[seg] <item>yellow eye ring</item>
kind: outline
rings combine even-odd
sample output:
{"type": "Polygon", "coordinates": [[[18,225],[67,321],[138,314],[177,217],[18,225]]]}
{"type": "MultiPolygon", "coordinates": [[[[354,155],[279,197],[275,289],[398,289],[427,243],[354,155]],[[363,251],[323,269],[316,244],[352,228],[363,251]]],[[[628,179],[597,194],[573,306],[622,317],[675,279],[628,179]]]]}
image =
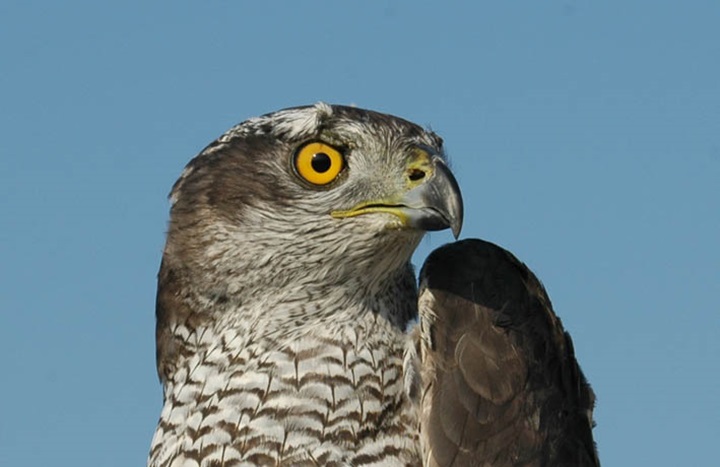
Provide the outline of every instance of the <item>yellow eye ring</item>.
{"type": "Polygon", "coordinates": [[[297,151],[294,161],[296,171],[305,180],[315,185],[325,185],[335,180],[342,170],[344,166],[344,158],[340,151],[322,142],[311,142],[303,146],[297,151]]]}

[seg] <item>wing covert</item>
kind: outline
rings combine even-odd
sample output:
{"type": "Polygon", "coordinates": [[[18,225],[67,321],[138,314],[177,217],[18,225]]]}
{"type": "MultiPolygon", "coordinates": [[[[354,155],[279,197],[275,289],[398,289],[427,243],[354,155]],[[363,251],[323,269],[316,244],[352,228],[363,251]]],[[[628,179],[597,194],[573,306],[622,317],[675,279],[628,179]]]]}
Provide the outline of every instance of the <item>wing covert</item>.
{"type": "Polygon", "coordinates": [[[425,466],[442,466],[491,465],[496,466],[599,466],[591,431],[594,396],[575,359],[571,339],[554,313],[549,299],[542,285],[529,269],[506,250],[482,240],[465,240],[441,247],[431,254],[421,271],[419,304],[421,333],[420,357],[422,364],[422,402],[421,436],[425,466]]]}

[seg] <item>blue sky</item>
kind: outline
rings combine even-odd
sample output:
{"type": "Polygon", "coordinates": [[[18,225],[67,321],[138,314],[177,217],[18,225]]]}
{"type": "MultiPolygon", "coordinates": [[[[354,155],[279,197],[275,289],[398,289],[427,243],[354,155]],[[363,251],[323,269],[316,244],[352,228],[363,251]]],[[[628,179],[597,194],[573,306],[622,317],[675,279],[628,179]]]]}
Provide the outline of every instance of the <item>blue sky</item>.
{"type": "MultiPolygon", "coordinates": [[[[161,405],[161,392],[154,367],[154,294],[168,211],[166,195],[186,162],[209,142],[238,121],[284,107],[323,101],[356,105],[395,114],[433,128],[443,136],[466,201],[465,237],[481,237],[510,249],[540,276],[574,341],[579,360],[598,396],[596,437],[603,465],[712,465],[720,432],[720,88],[720,1],[619,1],[409,2],[134,2],[41,2],[5,0],[0,6],[0,307],[0,464],[18,466],[143,466],[161,405]]],[[[416,254],[418,265],[433,248],[452,239],[446,232],[430,235],[416,254]]]]}

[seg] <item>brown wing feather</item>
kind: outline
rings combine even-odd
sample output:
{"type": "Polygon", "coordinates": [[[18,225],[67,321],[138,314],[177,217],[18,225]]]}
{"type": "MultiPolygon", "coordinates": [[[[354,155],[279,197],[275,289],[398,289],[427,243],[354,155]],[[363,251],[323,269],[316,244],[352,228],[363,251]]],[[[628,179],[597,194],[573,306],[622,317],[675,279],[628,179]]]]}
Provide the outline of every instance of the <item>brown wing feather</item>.
{"type": "Polygon", "coordinates": [[[420,310],[422,342],[420,349],[423,383],[421,434],[426,466],[599,466],[592,435],[592,414],[594,396],[575,359],[571,339],[554,313],[549,299],[541,284],[528,268],[508,252],[493,244],[478,240],[466,240],[444,246],[431,254],[421,271],[420,310]]]}

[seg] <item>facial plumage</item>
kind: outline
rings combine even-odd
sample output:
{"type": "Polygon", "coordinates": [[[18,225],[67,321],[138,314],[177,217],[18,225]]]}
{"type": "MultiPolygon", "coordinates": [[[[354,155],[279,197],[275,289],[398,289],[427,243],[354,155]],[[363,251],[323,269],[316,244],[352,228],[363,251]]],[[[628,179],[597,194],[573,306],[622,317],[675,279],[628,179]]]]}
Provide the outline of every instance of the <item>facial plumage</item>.
{"type": "Polygon", "coordinates": [[[177,258],[198,276],[193,281],[211,280],[212,293],[233,294],[240,288],[252,288],[308,282],[342,283],[363,272],[366,277],[382,280],[384,275],[407,261],[423,234],[421,230],[407,229],[396,215],[382,212],[340,219],[330,216],[333,211],[347,211],[364,202],[402,196],[408,189],[408,165],[421,149],[442,156],[442,143],[440,138],[407,121],[359,109],[320,104],[315,106],[282,111],[247,121],[235,127],[206,149],[189,164],[170,194],[173,202],[166,257],[177,258]],[[300,177],[293,166],[295,151],[307,141],[323,141],[340,149],[344,154],[346,166],[335,181],[323,186],[314,186],[300,177]],[[247,271],[256,273],[248,278],[247,271]]]}

